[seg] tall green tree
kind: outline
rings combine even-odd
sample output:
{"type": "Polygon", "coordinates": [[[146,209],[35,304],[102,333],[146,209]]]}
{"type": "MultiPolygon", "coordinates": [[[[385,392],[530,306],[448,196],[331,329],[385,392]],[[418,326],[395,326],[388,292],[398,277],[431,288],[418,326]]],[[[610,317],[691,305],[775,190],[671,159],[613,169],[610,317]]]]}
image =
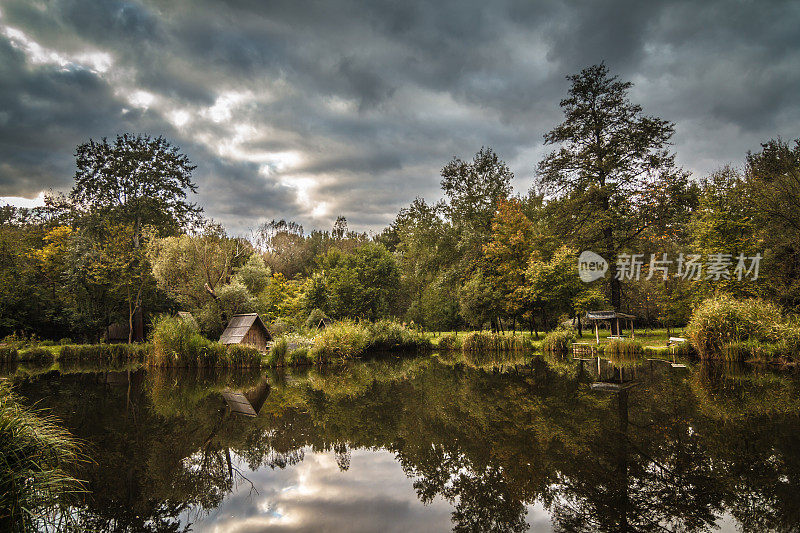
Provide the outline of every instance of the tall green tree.
{"type": "Polygon", "coordinates": [[[456,157],[441,170],[441,188],[448,201],[445,210],[458,234],[461,254],[468,261],[476,261],[481,254],[481,247],[486,242],[491,231],[492,218],[500,202],[508,198],[511,191],[511,181],[515,175],[491,148],[484,147],[469,161],[464,161],[456,157]]]}
{"type": "Polygon", "coordinates": [[[765,246],[764,274],[770,285],[770,291],[786,306],[796,310],[800,309],[800,138],[791,143],[778,139],[762,144],[762,151],[748,155],[746,175],[751,188],[759,234],[765,246]]]}
{"type": "Polygon", "coordinates": [[[538,176],[544,186],[559,200],[564,219],[568,221],[574,234],[580,234],[581,244],[598,245],[610,264],[610,291],[612,304],[616,310],[621,306],[620,282],[616,277],[616,257],[621,248],[646,227],[648,212],[639,209],[637,199],[651,181],[658,179],[668,180],[681,172],[674,167],[674,156],[666,148],[674,132],[673,124],[660,118],[643,115],[641,106],[627,99],[632,83],[619,81],[604,64],[589,67],[567,78],[572,83],[567,97],[559,103],[564,112],[564,121],[545,135],[545,144],[560,146],[544,158],[538,166],[538,176]]]}
{"type": "Polygon", "coordinates": [[[77,147],[75,184],[69,196],[70,200],[85,213],[132,227],[134,247],[139,247],[143,227],[148,224],[158,231],[173,233],[198,220],[201,208],[187,200],[187,192],[195,193],[198,189],[190,177],[195,167],[183,153],[164,138],[128,134],[118,135],[112,144],[105,138],[99,141],[92,140],[77,147]]]}

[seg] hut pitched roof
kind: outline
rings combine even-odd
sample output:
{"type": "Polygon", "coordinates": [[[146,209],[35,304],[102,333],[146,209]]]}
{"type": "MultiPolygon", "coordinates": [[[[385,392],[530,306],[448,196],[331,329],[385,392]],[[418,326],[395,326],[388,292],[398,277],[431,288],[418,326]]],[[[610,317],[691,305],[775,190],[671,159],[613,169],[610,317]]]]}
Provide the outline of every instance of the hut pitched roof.
{"type": "Polygon", "coordinates": [[[249,330],[254,326],[261,328],[267,333],[268,338],[270,337],[269,332],[257,313],[251,313],[247,314],[238,314],[233,316],[221,336],[219,342],[223,344],[236,344],[240,343],[249,330]]]}

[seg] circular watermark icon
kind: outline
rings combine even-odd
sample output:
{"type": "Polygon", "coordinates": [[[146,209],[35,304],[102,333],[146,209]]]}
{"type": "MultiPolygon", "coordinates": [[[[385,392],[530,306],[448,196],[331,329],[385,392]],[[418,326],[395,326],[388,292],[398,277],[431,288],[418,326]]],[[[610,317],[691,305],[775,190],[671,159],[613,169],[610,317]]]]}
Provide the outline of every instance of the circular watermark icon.
{"type": "Polygon", "coordinates": [[[604,277],[609,267],[608,262],[601,256],[591,251],[586,250],[579,255],[578,262],[578,268],[580,279],[584,282],[588,283],[604,277]]]}

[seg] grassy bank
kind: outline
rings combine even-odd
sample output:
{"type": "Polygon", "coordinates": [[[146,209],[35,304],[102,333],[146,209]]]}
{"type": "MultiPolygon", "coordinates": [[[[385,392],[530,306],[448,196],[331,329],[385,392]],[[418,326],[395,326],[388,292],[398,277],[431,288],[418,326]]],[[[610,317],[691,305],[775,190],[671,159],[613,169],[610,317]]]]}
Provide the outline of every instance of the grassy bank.
{"type": "Polygon", "coordinates": [[[22,405],[7,383],[0,383],[0,522],[7,531],[50,531],[70,529],[67,514],[61,512],[67,502],[64,498],[81,490],[81,484],[67,473],[79,459],[79,445],[67,431],[57,425],[53,419],[22,405]]]}

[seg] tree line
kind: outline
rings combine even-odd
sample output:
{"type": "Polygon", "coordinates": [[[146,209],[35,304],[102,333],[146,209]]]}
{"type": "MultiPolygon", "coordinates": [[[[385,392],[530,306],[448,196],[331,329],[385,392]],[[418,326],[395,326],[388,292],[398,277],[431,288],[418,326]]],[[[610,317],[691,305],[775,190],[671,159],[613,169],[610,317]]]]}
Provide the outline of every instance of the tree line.
{"type": "Polygon", "coordinates": [[[470,159],[454,158],[441,169],[442,200],[432,203],[417,197],[384,231],[373,235],[351,231],[341,216],[330,230],[306,232],[297,222],[273,219],[244,236],[231,236],[221,225],[205,218],[192,198],[197,191],[188,157],[164,138],[130,134],[84,143],[77,148],[75,184],[68,194],[49,194],[42,208],[24,209],[5,206],[0,211],[0,334],[35,334],[44,338],[101,339],[111,324],[125,324],[132,336],[137,315],[188,310],[208,336],[218,335],[232,313],[259,312],[277,331],[301,326],[313,311],[335,318],[398,318],[435,331],[472,328],[549,330],[568,318],[580,328],[579,317],[592,308],[631,312],[650,325],[683,326],[697,301],[718,292],[767,298],[795,312],[800,306],[800,141],[768,140],[757,153],[746,153],[742,166],[726,166],[704,177],[694,177],[676,165],[670,146],[674,124],[647,114],[628,98],[632,83],[620,81],[601,63],[568,77],[571,86],[561,105],[564,119],[543,137],[551,149],[534,170],[534,185],[526,194],[513,194],[514,173],[491,148],[484,147],[470,159]],[[640,256],[642,273],[686,255],[763,258],[758,276],[655,275],[634,279],[621,272],[617,257],[640,256]],[[578,253],[592,249],[609,262],[606,277],[586,284],[577,275],[578,253]]]}

